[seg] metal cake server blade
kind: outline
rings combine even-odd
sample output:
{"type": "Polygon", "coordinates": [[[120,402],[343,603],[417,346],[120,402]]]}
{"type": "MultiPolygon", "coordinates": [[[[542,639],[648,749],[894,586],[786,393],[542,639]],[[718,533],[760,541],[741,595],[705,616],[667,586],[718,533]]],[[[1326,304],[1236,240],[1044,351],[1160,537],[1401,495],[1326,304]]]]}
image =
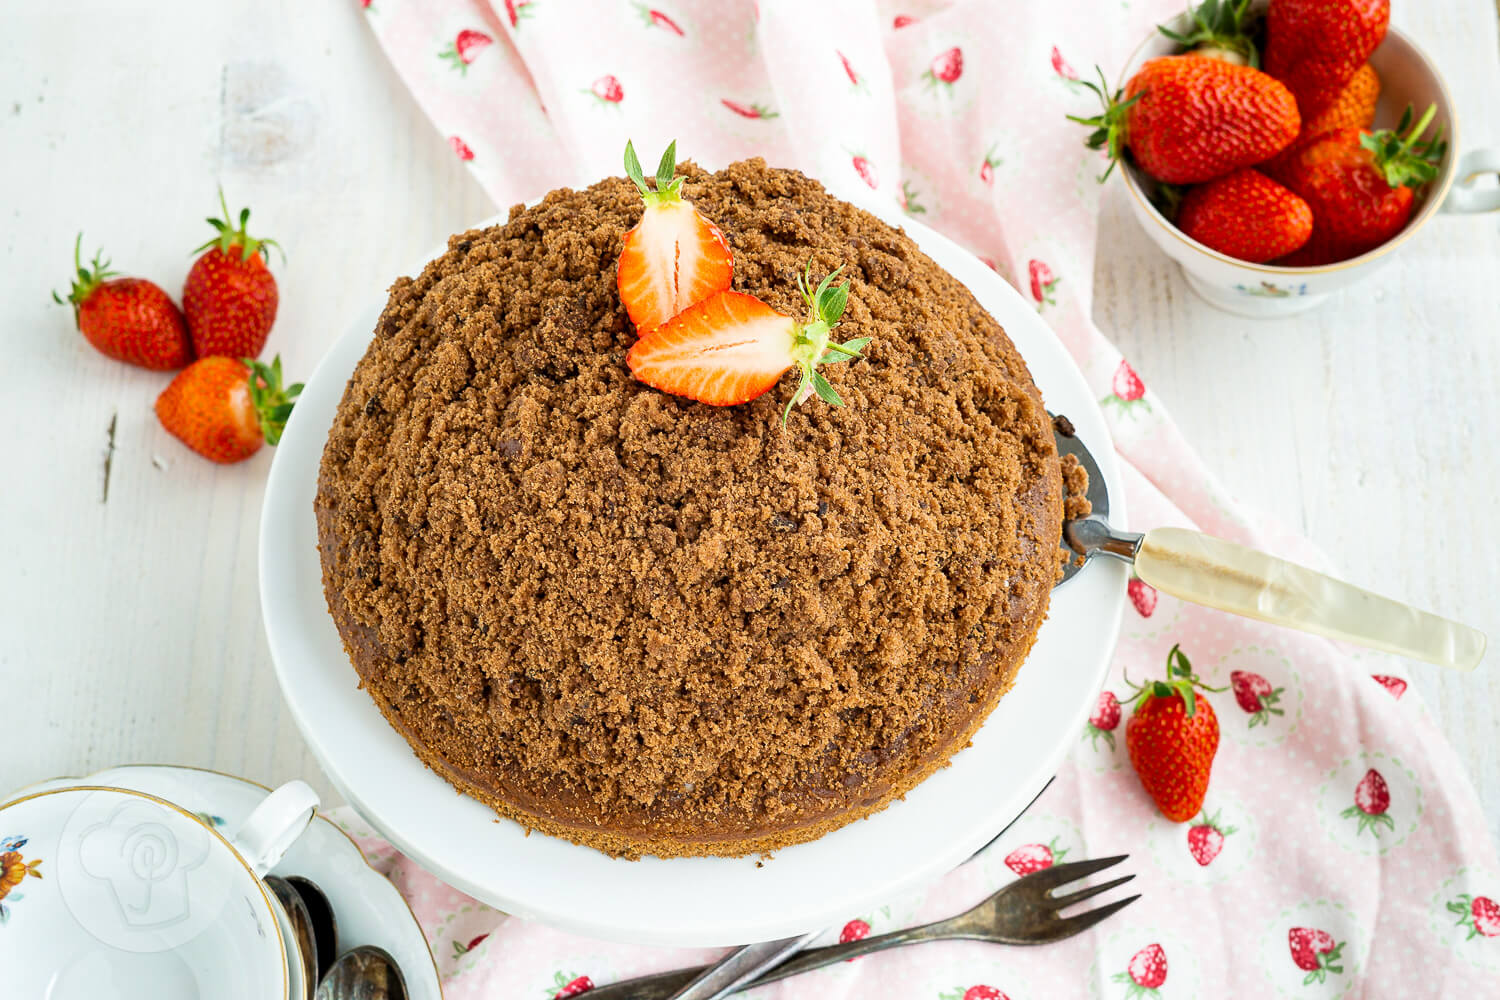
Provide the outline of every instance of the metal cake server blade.
{"type": "Polygon", "coordinates": [[[1063,544],[1077,557],[1069,559],[1059,586],[1077,574],[1097,554],[1133,563],[1135,575],[1157,590],[1203,606],[1456,669],[1472,670],[1481,662],[1488,639],[1478,630],[1406,605],[1277,557],[1202,533],[1178,528],[1157,528],[1141,533],[1119,531],[1108,523],[1108,490],[1095,460],[1064,418],[1054,419],[1054,433],[1060,453],[1074,455],[1089,474],[1088,498],[1094,509],[1089,516],[1064,521],[1063,544]]]}

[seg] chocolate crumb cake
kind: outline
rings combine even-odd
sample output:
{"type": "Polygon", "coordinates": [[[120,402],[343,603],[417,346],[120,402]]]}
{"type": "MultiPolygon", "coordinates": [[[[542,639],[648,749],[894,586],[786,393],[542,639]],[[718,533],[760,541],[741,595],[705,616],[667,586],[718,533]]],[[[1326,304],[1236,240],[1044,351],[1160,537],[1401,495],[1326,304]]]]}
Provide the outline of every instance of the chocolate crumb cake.
{"type": "Polygon", "coordinates": [[[850,294],[840,335],[873,338],[861,358],[827,370],[846,406],[800,405],[780,424],[795,379],[744,405],[714,408],[635,382],[623,359],[637,337],[615,288],[622,234],[641,218],[641,197],[625,178],[550,194],[533,208],[514,207],[506,224],[462,234],[416,278],[397,280],[368,350],[349,381],[322,457],[316,512],[327,602],[364,689],[424,762],[461,790],[521,824],[620,856],[743,855],[812,839],[888,805],[962,749],[1013,681],[1043,620],[1055,575],[1065,487],[1049,418],[1024,363],[992,316],[899,230],[836,198],[802,175],[746,160],[716,174],[683,165],[683,195],[720,227],[734,253],[733,287],[791,315],[803,310],[795,276],[843,267],[850,294]]]}

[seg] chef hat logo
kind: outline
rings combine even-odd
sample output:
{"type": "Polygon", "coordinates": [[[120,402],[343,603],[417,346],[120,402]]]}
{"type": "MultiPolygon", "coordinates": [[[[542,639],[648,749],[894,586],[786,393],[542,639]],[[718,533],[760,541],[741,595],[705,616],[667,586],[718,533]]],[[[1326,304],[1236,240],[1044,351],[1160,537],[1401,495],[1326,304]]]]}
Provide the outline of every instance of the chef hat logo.
{"type": "Polygon", "coordinates": [[[80,867],[87,876],[107,885],[124,925],[140,930],[168,928],[190,919],[188,875],[208,858],[210,848],[208,831],[189,824],[170,824],[170,814],[154,802],[135,800],[119,804],[101,820],[81,831],[77,848],[80,867]]]}

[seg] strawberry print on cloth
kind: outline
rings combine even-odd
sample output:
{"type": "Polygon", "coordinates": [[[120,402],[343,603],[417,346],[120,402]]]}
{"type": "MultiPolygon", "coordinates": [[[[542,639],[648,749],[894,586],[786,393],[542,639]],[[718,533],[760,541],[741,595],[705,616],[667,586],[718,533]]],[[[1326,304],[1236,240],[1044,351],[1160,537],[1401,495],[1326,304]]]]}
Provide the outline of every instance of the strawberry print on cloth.
{"type": "MultiPolygon", "coordinates": [[[[1183,998],[1495,995],[1500,862],[1465,774],[1401,663],[1187,605],[1136,580],[1128,589],[1120,640],[1103,692],[1080,693],[1090,708],[1053,783],[1027,814],[980,856],[929,886],[842,916],[823,941],[885,932],[958,913],[1030,870],[1123,852],[1141,900],[1083,936],[1043,948],[1010,949],[974,942],[940,943],[864,958],[786,981],[763,992],[781,1000],[1183,998]],[[1167,822],[1147,800],[1124,749],[1130,678],[1159,669],[1173,645],[1190,650],[1222,732],[1204,808],[1182,823],[1167,822]]],[[[1092,321],[1101,162],[1066,115],[1089,113],[1093,100],[1076,81],[1097,64],[1114,73],[1157,23],[1181,12],[1181,0],[997,5],[970,0],[530,0],[379,0],[362,18],[434,125],[431,142],[448,144],[493,199],[497,214],[549,190],[618,175],[625,140],[654,151],[676,138],[685,154],[711,169],[751,155],[810,174],[849,199],[886,198],[967,248],[1012,282],[1077,362],[1114,433],[1131,527],[1193,527],[1322,567],[1323,555],[1240,506],[1185,442],[1147,371],[1122,356],[1092,321]]],[[[410,902],[432,941],[449,999],[577,995],[629,976],[706,961],[716,950],[625,947],[578,937],[493,910],[434,879],[344,816],[410,902]]]]}

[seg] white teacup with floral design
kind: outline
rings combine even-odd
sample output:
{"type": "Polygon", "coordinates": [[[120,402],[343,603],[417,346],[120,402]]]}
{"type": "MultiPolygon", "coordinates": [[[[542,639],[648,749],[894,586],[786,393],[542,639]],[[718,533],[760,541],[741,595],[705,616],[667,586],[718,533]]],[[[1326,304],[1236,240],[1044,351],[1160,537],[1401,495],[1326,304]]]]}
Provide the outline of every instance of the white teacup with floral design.
{"type": "Polygon", "coordinates": [[[276,906],[260,879],[310,823],[318,801],[310,786],[294,781],[274,791],[228,839],[200,818],[165,800],[124,789],[82,786],[43,791],[0,806],[0,995],[55,1000],[288,1000],[289,964],[276,906]]]}

